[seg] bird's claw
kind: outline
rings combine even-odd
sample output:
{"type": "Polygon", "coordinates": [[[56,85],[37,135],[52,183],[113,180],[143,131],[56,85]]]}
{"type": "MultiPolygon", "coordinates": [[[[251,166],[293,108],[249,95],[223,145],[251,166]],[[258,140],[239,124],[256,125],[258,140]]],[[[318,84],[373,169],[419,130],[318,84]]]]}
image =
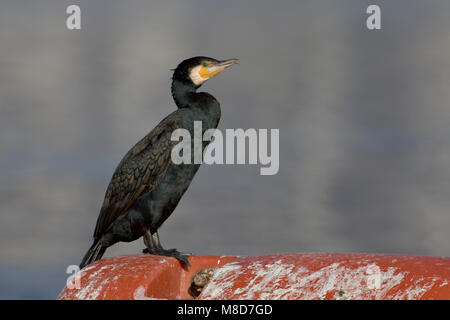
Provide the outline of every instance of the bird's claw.
{"type": "Polygon", "coordinates": [[[142,253],[156,255],[173,257],[177,259],[185,264],[190,267],[191,267],[191,265],[188,260],[188,257],[192,255],[192,253],[187,253],[181,252],[174,248],[172,249],[152,248],[153,249],[145,248],[142,253]]]}

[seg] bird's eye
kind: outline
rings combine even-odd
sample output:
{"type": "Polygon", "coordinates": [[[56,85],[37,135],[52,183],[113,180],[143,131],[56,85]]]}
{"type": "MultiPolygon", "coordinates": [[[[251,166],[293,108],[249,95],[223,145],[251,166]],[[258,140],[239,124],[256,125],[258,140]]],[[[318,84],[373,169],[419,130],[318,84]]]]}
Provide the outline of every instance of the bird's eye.
{"type": "Polygon", "coordinates": [[[202,62],[202,66],[205,67],[207,66],[207,63],[206,62],[202,62]]]}

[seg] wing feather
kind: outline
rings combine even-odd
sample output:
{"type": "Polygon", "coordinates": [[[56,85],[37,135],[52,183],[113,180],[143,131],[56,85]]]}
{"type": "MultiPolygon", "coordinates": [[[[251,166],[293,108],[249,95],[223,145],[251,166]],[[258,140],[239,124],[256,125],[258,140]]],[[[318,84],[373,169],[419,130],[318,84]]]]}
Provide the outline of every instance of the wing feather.
{"type": "Polygon", "coordinates": [[[140,196],[153,190],[161,181],[164,177],[171,160],[170,161],[172,147],[177,141],[171,141],[171,135],[174,129],[181,128],[180,118],[174,112],[170,116],[165,119],[146,136],[142,139],[131,149],[127,153],[123,158],[117,167],[114,173],[107,189],[102,207],[98,218],[94,234],[94,239],[99,239],[109,227],[113,221],[126,212],[140,196]]]}

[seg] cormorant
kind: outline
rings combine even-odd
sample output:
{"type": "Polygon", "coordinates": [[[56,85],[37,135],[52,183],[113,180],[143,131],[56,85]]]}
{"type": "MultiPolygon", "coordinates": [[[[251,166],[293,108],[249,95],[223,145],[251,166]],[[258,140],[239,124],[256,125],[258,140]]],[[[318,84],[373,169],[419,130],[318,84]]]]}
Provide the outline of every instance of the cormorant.
{"type": "MultiPolygon", "coordinates": [[[[93,243],[80,264],[80,268],[100,259],[103,255],[107,248],[118,242],[131,242],[142,236],[146,247],[145,252],[154,254],[174,257],[189,265],[187,254],[180,252],[176,249],[163,249],[159,240],[158,229],[172,213],[190,184],[201,164],[174,164],[171,159],[171,150],[179,142],[170,140],[173,130],[182,128],[187,129],[194,137],[194,121],[202,121],[202,133],[211,128],[217,128],[221,113],[219,102],[209,93],[196,91],[203,83],[237,62],[237,58],[221,61],[206,57],[194,57],[181,62],[173,72],[171,92],[178,109],[161,121],[154,129],[127,152],[115,170],[106,192],[103,204],[96,224],[93,243]]],[[[203,142],[203,149],[207,146],[208,142],[203,142]]]]}

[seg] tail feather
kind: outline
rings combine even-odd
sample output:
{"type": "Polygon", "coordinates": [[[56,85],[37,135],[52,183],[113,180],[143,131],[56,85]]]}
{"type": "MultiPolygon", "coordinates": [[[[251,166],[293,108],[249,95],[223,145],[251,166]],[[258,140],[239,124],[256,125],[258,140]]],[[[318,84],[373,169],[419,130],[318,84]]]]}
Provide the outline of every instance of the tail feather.
{"type": "Polygon", "coordinates": [[[107,248],[107,247],[103,246],[101,241],[95,241],[94,243],[89,249],[83,258],[82,261],[79,266],[81,270],[82,269],[89,264],[101,259],[107,248]]]}

